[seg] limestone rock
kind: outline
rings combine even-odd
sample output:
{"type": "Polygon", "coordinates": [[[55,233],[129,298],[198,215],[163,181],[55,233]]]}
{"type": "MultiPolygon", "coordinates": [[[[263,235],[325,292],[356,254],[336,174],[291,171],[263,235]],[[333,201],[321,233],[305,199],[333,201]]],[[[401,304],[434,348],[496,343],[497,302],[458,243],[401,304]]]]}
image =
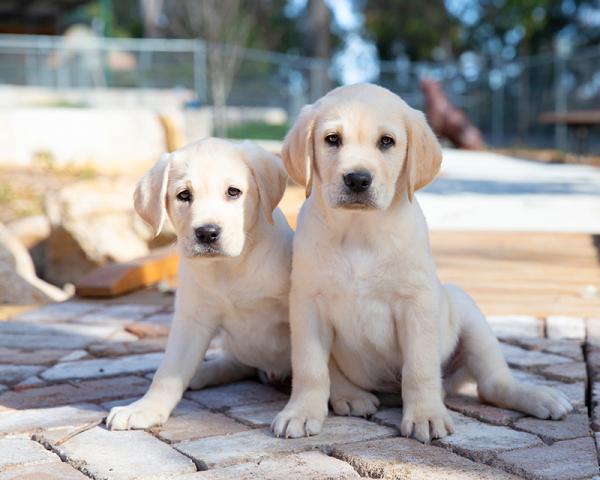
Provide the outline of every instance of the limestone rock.
{"type": "Polygon", "coordinates": [[[66,300],[67,294],[54,286],[47,283],[37,277],[34,268],[32,260],[26,249],[16,237],[12,235],[4,225],[0,224],[0,303],[9,304],[19,304],[23,305],[66,300]]]}

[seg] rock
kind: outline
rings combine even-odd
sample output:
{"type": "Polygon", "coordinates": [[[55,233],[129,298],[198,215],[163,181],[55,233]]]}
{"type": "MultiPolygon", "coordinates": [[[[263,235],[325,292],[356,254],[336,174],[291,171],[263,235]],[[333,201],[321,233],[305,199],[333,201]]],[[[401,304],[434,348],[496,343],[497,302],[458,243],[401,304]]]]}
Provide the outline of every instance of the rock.
{"type": "Polygon", "coordinates": [[[18,392],[13,390],[0,395],[0,411],[16,409],[21,410],[35,408],[61,406],[75,403],[105,401],[111,399],[143,395],[151,384],[147,379],[135,376],[125,376],[121,377],[92,380],[45,386],[18,392]]]}
{"type": "Polygon", "coordinates": [[[154,352],[163,352],[165,349],[167,341],[166,337],[161,337],[157,338],[145,338],[139,341],[117,342],[106,341],[98,342],[88,345],[87,350],[96,357],[115,357],[120,356],[154,352]]]}
{"type": "Polygon", "coordinates": [[[141,220],[137,218],[133,209],[133,193],[136,182],[129,180],[103,179],[79,182],[47,195],[45,202],[46,213],[51,223],[51,232],[46,244],[46,257],[45,274],[50,281],[56,284],[73,283],[91,270],[107,263],[123,262],[147,255],[149,251],[146,240],[148,236],[141,220]]]}
{"type": "Polygon", "coordinates": [[[197,470],[192,461],[145,431],[108,431],[100,427],[96,427],[79,434],[59,445],[55,441],[52,436],[41,435],[40,437],[48,444],[63,458],[72,464],[78,465],[80,470],[93,478],[109,478],[113,480],[129,480],[145,478],[169,478],[197,470]]]}
{"type": "Polygon", "coordinates": [[[209,409],[222,410],[238,406],[269,402],[289,399],[287,395],[271,387],[252,381],[243,381],[221,386],[208,388],[195,391],[186,391],[185,397],[191,399],[209,409]]]}
{"type": "Polygon", "coordinates": [[[60,407],[10,411],[0,412],[0,436],[10,434],[30,434],[42,430],[63,429],[66,427],[73,429],[95,422],[100,422],[106,413],[96,405],[83,403],[60,407]]]}
{"type": "Polygon", "coordinates": [[[586,321],[586,339],[587,343],[591,346],[600,348],[600,318],[587,318],[586,321]]]}
{"type": "Polygon", "coordinates": [[[5,226],[0,223],[0,303],[24,305],[42,303],[53,301],[62,301],[67,298],[67,294],[56,287],[45,282],[37,277],[32,260],[26,249],[15,236],[11,234],[5,226]]]}
{"type": "Polygon", "coordinates": [[[59,363],[42,373],[41,376],[44,380],[55,381],[69,379],[79,379],[98,378],[138,372],[145,372],[156,370],[159,365],[163,355],[162,353],[148,353],[143,354],[120,357],[113,359],[98,359],[59,363]]]}
{"type": "Polygon", "coordinates": [[[414,440],[405,438],[391,438],[341,445],[333,447],[332,456],[348,462],[362,477],[370,478],[436,480],[440,479],[449,480],[508,480],[517,478],[500,470],[479,464],[441,448],[422,444],[414,440]]]}
{"type": "Polygon", "coordinates": [[[45,449],[42,445],[28,439],[17,438],[11,439],[0,439],[0,471],[16,467],[21,468],[27,466],[55,462],[59,462],[58,457],[45,449]]]}
{"type": "Polygon", "coordinates": [[[592,437],[557,442],[550,446],[543,446],[516,450],[499,454],[494,463],[518,475],[530,478],[545,480],[571,480],[589,478],[599,473],[596,449],[592,437]]]}
{"type": "Polygon", "coordinates": [[[590,431],[587,414],[569,414],[565,418],[558,421],[544,420],[529,417],[517,420],[514,424],[514,428],[523,431],[537,435],[548,444],[557,441],[589,436],[590,431]]]}
{"type": "Polygon", "coordinates": [[[50,224],[46,216],[42,215],[35,215],[31,216],[23,217],[12,221],[6,225],[8,229],[23,245],[28,250],[34,247],[41,242],[47,239],[50,233],[50,224]]]}
{"type": "Polygon", "coordinates": [[[269,429],[248,431],[224,436],[216,436],[193,441],[174,444],[175,448],[193,459],[203,469],[228,466],[237,463],[245,463],[276,454],[300,452],[320,448],[328,448],[332,445],[387,437],[397,435],[397,431],[365,420],[353,417],[331,417],[326,419],[322,432],[315,436],[292,439],[275,438],[269,429]]]}
{"type": "Polygon", "coordinates": [[[583,318],[579,317],[551,316],[547,318],[546,323],[547,337],[550,339],[564,339],[585,340],[586,336],[586,326],[583,318]]]}
{"type": "Polygon", "coordinates": [[[56,462],[56,463],[36,465],[32,466],[22,467],[5,471],[0,473],[0,480],[88,480],[88,477],[84,475],[66,463],[62,463],[56,462]]]}
{"type": "Polygon", "coordinates": [[[204,479],[217,480],[253,480],[257,479],[266,480],[278,480],[282,479],[291,480],[357,480],[361,478],[351,466],[346,463],[319,452],[307,452],[287,456],[263,459],[252,463],[245,463],[224,468],[185,475],[177,478],[177,480],[200,480],[204,479]]]}

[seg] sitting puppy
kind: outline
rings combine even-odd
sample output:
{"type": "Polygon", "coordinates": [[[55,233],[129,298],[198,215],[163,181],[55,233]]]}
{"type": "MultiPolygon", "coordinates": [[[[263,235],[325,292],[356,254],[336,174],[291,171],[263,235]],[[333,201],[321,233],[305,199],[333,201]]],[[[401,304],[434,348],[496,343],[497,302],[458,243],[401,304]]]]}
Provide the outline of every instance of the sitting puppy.
{"type": "Polygon", "coordinates": [[[476,380],[481,398],[497,406],[519,410],[540,418],[560,419],[573,408],[564,395],[555,389],[518,383],[512,376],[493,333],[473,300],[462,289],[440,283],[428,241],[427,224],[413,193],[433,180],[441,165],[441,148],[423,116],[390,91],[374,85],[365,84],[337,88],[314,104],[306,106],[284,142],[283,161],[292,179],[306,187],[308,197],[301,210],[295,235],[290,298],[290,319],[292,339],[293,390],[289,403],[271,424],[276,436],[295,437],[319,433],[326,415],[330,380],[327,366],[330,359],[353,387],[346,392],[346,408],[349,414],[375,413],[370,391],[401,392],[403,403],[402,434],[426,442],[453,432],[453,424],[443,402],[443,389],[454,390],[464,381],[476,380]]]}
{"type": "Polygon", "coordinates": [[[189,385],[195,388],[235,381],[255,374],[257,369],[271,379],[284,379],[290,372],[288,301],[293,233],[280,210],[276,208],[285,191],[287,176],[279,158],[250,142],[238,144],[218,139],[205,139],[162,157],[140,181],[135,192],[135,209],[158,235],[168,213],[177,233],[180,256],[179,278],[174,317],[164,357],[150,388],[144,397],[128,406],[112,408],[106,423],[112,429],[148,428],[165,422],[189,385]],[[223,332],[224,346],[222,355],[202,365],[209,342],[219,330],[223,332]]]}

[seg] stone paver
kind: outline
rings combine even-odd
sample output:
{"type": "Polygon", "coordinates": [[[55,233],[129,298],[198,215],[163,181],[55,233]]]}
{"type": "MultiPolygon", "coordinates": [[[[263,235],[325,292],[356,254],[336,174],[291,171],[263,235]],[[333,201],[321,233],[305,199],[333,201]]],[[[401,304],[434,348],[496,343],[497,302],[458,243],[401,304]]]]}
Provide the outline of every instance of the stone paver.
{"type": "Polygon", "coordinates": [[[0,436],[15,434],[30,434],[42,430],[48,430],[67,427],[75,429],[92,423],[101,421],[106,414],[106,412],[96,405],[90,404],[75,404],[67,406],[48,408],[0,412],[0,436]]]}
{"type": "Polygon", "coordinates": [[[557,421],[551,421],[528,417],[519,419],[514,424],[514,428],[537,435],[548,444],[557,441],[589,436],[590,432],[589,421],[586,414],[569,414],[564,419],[557,421]]]}
{"type": "Polygon", "coordinates": [[[548,378],[569,383],[576,381],[586,381],[587,377],[587,368],[585,362],[573,362],[561,364],[546,366],[539,371],[548,378]]]}
{"type": "MultiPolygon", "coordinates": [[[[165,425],[153,428],[152,432],[164,441],[172,443],[218,435],[225,435],[250,430],[250,427],[242,424],[220,413],[212,413],[191,400],[182,399],[172,413],[165,425]]],[[[129,399],[103,403],[103,407],[108,411],[115,406],[127,405],[138,399],[134,398],[127,398],[129,399]]]]}
{"type": "MultiPolygon", "coordinates": [[[[449,448],[455,452],[474,460],[486,462],[498,452],[502,451],[539,445],[542,441],[537,437],[528,433],[516,431],[506,427],[487,424],[455,412],[450,412],[455,428],[454,433],[442,439],[434,441],[437,444],[449,448]]],[[[377,412],[373,417],[382,424],[400,428],[402,414],[402,410],[398,408],[393,408],[377,412]]]]}
{"type": "Polygon", "coordinates": [[[142,431],[115,431],[111,432],[99,427],[95,427],[76,436],[57,446],[51,438],[46,440],[59,455],[70,463],[77,466],[81,471],[94,478],[107,478],[111,480],[128,480],[150,478],[166,478],[181,474],[197,471],[191,460],[146,432],[142,431]]]}
{"type": "Polygon", "coordinates": [[[579,317],[551,316],[546,319],[546,331],[548,339],[574,339],[583,341],[586,337],[586,328],[584,319],[579,317]]]}
{"type": "Polygon", "coordinates": [[[42,373],[41,377],[47,380],[82,379],[105,377],[138,372],[145,372],[157,369],[162,358],[162,353],[149,353],[143,354],[120,357],[113,359],[103,359],[85,360],[74,362],[65,362],[58,364],[42,373]]]}
{"type": "Polygon", "coordinates": [[[42,445],[31,440],[23,438],[5,438],[0,440],[0,471],[6,470],[12,467],[18,467],[55,462],[59,461],[58,457],[44,448],[42,445]]]}
{"type": "Polygon", "coordinates": [[[531,316],[513,315],[511,316],[488,316],[487,320],[497,337],[501,339],[504,339],[516,337],[543,337],[543,324],[541,320],[531,316]]]}
{"type": "Polygon", "coordinates": [[[17,383],[31,376],[35,375],[45,368],[41,366],[31,365],[0,365],[0,382],[8,385],[12,384],[17,383]]]}
{"type": "Polygon", "coordinates": [[[40,323],[44,322],[51,323],[58,323],[67,322],[78,317],[94,310],[103,307],[95,303],[78,302],[71,301],[47,305],[21,314],[13,318],[14,321],[25,322],[40,323]]]}
{"type": "Polygon", "coordinates": [[[571,480],[589,478],[599,473],[597,455],[594,440],[590,437],[557,442],[550,446],[546,446],[516,450],[498,454],[495,464],[515,473],[530,478],[545,480],[571,480]]]}
{"type": "Polygon", "coordinates": [[[268,429],[255,430],[224,436],[210,437],[194,441],[175,444],[175,448],[192,458],[203,468],[223,467],[237,463],[242,463],[255,460],[261,457],[281,453],[292,453],[321,448],[328,448],[332,445],[354,441],[361,441],[392,436],[398,434],[397,430],[376,424],[362,419],[350,417],[331,417],[326,420],[322,432],[316,436],[293,439],[276,438],[268,429]]]}
{"type": "Polygon", "coordinates": [[[233,407],[289,399],[287,395],[271,387],[252,381],[244,381],[231,384],[194,391],[186,391],[185,397],[193,400],[208,408],[218,410],[224,410],[233,407]]]}
{"type": "Polygon", "coordinates": [[[65,463],[60,463],[56,463],[46,464],[15,468],[0,472],[0,480],[85,480],[90,478],[84,475],[76,469],[65,463]]]}
{"type": "Polygon", "coordinates": [[[512,338],[509,342],[527,349],[538,350],[548,353],[564,356],[576,361],[583,361],[583,351],[581,342],[576,340],[552,340],[545,338],[528,338],[520,337],[518,338],[512,338]]]}
{"type": "Polygon", "coordinates": [[[505,426],[524,416],[521,412],[496,407],[482,403],[478,398],[464,395],[453,395],[446,397],[445,402],[448,408],[459,412],[463,414],[492,424],[505,426]]]}
{"type": "Polygon", "coordinates": [[[162,307],[151,305],[122,304],[124,305],[113,305],[98,309],[74,319],[75,323],[88,324],[111,325],[120,325],[125,326],[142,319],[146,316],[156,313],[162,307]]]}
{"type": "Polygon", "coordinates": [[[562,356],[531,350],[527,350],[511,345],[502,343],[501,346],[502,350],[509,365],[520,368],[525,368],[540,367],[544,366],[571,362],[571,359],[562,356]]]}
{"type": "MultiPolygon", "coordinates": [[[[455,421],[455,433],[428,446],[399,436],[400,408],[382,408],[369,419],[330,416],[320,436],[290,440],[275,438],[267,427],[288,400],[288,389],[247,381],[187,392],[165,425],[147,431],[108,432],[101,423],[111,407],[130,403],[144,394],[160,361],[172,315],[165,307],[124,304],[108,306],[100,303],[69,302],[32,312],[0,324],[0,479],[136,479],[173,478],[183,480],[206,479],[356,479],[361,474],[376,478],[449,479],[509,479],[513,473],[528,480],[599,477],[598,464],[590,427],[600,432],[600,326],[579,318],[551,317],[546,320],[521,316],[491,317],[490,323],[501,340],[503,350],[518,381],[560,389],[574,404],[578,411],[561,421],[538,420],[516,412],[480,403],[473,383],[445,400],[455,421]],[[591,378],[590,419],[585,401],[589,374],[591,378]]],[[[223,338],[215,337],[207,356],[219,354],[223,338]]],[[[383,395],[382,405],[397,407],[399,395],[383,395]]]]}
{"type": "Polygon", "coordinates": [[[333,456],[351,464],[361,476],[371,478],[423,480],[428,479],[435,480],[439,479],[450,480],[508,480],[517,478],[498,469],[476,463],[444,449],[429,445],[425,445],[411,439],[401,438],[389,438],[385,439],[335,446],[332,452],[333,456]]]}
{"type": "Polygon", "coordinates": [[[586,382],[565,383],[550,379],[525,371],[513,370],[512,372],[515,379],[527,383],[534,385],[546,386],[558,389],[565,394],[575,408],[580,409],[586,409],[585,400],[586,382]]]}
{"type": "Polygon", "coordinates": [[[210,470],[182,476],[176,480],[199,480],[203,479],[218,480],[254,480],[258,479],[265,480],[346,480],[361,479],[360,475],[348,464],[319,452],[307,452],[274,458],[266,458],[254,463],[246,463],[215,470],[210,470]]]}
{"type": "Polygon", "coordinates": [[[64,405],[83,402],[100,401],[123,397],[140,396],[144,394],[150,384],[147,379],[135,376],[123,376],[125,377],[110,378],[95,380],[86,380],[76,383],[72,383],[46,386],[19,392],[12,391],[3,393],[0,397],[0,411],[8,409],[26,409],[64,405]]]}
{"type": "Polygon", "coordinates": [[[113,338],[118,334],[124,334],[118,326],[84,325],[78,325],[65,323],[59,324],[47,324],[43,325],[11,322],[0,322],[0,347],[27,349],[79,349],[84,348],[89,344],[100,339],[113,338]]]}
{"type": "Polygon", "coordinates": [[[265,403],[246,405],[232,408],[226,412],[228,416],[246,424],[256,427],[265,427],[270,426],[275,417],[285,406],[287,402],[286,400],[265,403]]]}
{"type": "Polygon", "coordinates": [[[0,347],[0,364],[8,364],[17,365],[21,364],[30,365],[36,365],[52,363],[58,361],[67,355],[71,353],[71,350],[49,349],[22,350],[13,348],[0,347]]]}
{"type": "Polygon", "coordinates": [[[166,337],[162,337],[160,338],[145,338],[138,341],[118,342],[105,341],[93,343],[87,346],[87,351],[96,357],[113,357],[164,351],[166,346],[166,337]]]}

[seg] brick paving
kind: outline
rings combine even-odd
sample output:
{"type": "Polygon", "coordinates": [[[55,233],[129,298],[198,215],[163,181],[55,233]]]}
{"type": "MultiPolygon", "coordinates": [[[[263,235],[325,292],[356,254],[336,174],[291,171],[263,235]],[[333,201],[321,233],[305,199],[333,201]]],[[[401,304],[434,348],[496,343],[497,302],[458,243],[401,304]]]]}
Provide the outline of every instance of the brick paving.
{"type": "Polygon", "coordinates": [[[472,387],[445,399],[457,428],[453,435],[426,445],[399,436],[397,428],[403,411],[395,405],[385,406],[369,419],[329,416],[320,436],[290,440],[274,438],[267,427],[288,398],[286,389],[248,381],[187,393],[165,425],[146,431],[109,432],[102,423],[110,407],[128,403],[144,393],[161,358],[172,312],[168,308],[148,305],[70,302],[43,307],[0,322],[0,479],[114,479],[123,480],[173,478],[181,480],[222,479],[347,479],[370,478],[399,479],[500,479],[559,480],[591,478],[600,475],[598,461],[600,434],[600,320],[560,316],[541,318],[519,315],[490,318],[490,324],[501,340],[505,356],[518,379],[561,389],[573,402],[577,410],[561,422],[545,421],[480,403],[472,387]]]}

